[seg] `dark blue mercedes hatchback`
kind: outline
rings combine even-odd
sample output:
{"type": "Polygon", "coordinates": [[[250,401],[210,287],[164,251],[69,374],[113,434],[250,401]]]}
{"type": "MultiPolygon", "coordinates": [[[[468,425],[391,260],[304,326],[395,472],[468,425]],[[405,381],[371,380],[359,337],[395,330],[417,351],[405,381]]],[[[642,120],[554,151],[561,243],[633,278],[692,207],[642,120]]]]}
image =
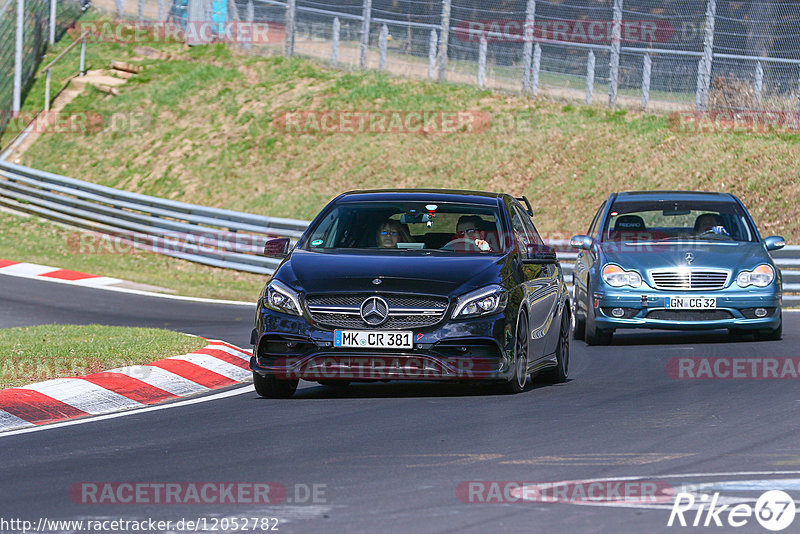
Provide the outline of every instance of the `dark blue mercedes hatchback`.
{"type": "Polygon", "coordinates": [[[522,392],[530,375],[552,382],[565,382],[569,364],[570,307],[562,270],[554,251],[543,243],[531,219],[532,211],[528,199],[493,193],[437,190],[382,190],[349,192],[336,198],[317,216],[291,250],[288,238],[270,240],[265,246],[265,254],[284,258],[260,294],[251,341],[254,347],[251,363],[256,391],[264,397],[288,397],[294,394],[300,378],[332,386],[344,386],[354,381],[422,380],[495,381],[508,393],[522,392]]]}

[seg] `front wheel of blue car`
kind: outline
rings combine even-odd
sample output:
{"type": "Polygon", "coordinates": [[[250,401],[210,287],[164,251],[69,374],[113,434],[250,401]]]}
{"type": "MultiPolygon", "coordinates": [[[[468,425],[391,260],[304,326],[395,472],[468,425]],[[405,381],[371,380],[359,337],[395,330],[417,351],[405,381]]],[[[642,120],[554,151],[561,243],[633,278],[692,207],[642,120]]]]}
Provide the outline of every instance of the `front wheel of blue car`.
{"type": "Polygon", "coordinates": [[[290,398],[296,391],[298,383],[298,379],[279,379],[271,375],[263,376],[254,371],[253,378],[254,387],[259,396],[267,398],[290,398]]]}
{"type": "Polygon", "coordinates": [[[595,319],[596,315],[596,310],[592,305],[589,295],[587,293],[586,314],[586,320],[584,336],[585,342],[589,345],[608,345],[611,343],[613,335],[613,330],[605,330],[597,328],[595,319]]]}
{"type": "Polygon", "coordinates": [[[755,332],[754,336],[757,341],[776,341],[782,339],[782,317],[781,322],[777,329],[772,330],[768,331],[759,331],[755,332]]]}

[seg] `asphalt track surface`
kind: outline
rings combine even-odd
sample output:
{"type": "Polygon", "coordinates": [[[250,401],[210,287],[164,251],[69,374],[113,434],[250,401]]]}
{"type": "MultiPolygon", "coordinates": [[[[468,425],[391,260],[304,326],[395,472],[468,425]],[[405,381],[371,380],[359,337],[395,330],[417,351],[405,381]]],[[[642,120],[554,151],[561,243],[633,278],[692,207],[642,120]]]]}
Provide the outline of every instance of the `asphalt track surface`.
{"type": "MultiPolygon", "coordinates": [[[[513,481],[536,482],[631,476],[668,481],[766,480],[764,489],[779,489],[778,479],[797,481],[799,475],[744,475],[738,473],[800,470],[800,435],[797,415],[800,398],[796,380],[675,380],[665,371],[669,358],[691,356],[794,357],[798,355],[800,314],[785,313],[784,340],[758,343],[746,338],[733,340],[725,333],[640,332],[617,335],[611,347],[589,347],[573,340],[569,383],[553,386],[533,384],[522,394],[507,397],[473,385],[416,383],[358,384],[342,391],[304,382],[292,400],[260,400],[247,385],[241,394],[166,409],[23,434],[0,436],[0,518],[5,519],[151,519],[176,521],[182,518],[278,517],[278,532],[615,532],[728,531],[732,528],[666,527],[670,509],[590,506],[565,503],[467,503],[458,498],[457,487],[466,481],[513,481]],[[324,491],[317,503],[295,502],[270,505],[226,504],[84,504],[71,501],[68,489],[78,482],[279,482],[292,494],[316,483],[324,491]]],[[[247,347],[253,312],[247,307],[176,301],[0,276],[0,327],[51,323],[132,325],[162,327],[217,338],[247,347]]],[[[768,532],[753,520],[736,532],[768,532]]],[[[800,518],[787,531],[800,531],[800,518]]]]}

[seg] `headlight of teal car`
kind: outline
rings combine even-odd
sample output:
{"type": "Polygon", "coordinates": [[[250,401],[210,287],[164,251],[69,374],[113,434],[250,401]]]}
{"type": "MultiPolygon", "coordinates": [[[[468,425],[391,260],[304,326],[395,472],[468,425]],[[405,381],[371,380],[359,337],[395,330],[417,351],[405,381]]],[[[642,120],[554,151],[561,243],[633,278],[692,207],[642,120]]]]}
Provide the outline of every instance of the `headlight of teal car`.
{"type": "Polygon", "coordinates": [[[754,284],[757,287],[766,287],[775,279],[775,272],[771,265],[763,264],[750,271],[741,271],[737,278],[737,284],[741,287],[747,287],[754,284]]]}
{"type": "Polygon", "coordinates": [[[642,280],[641,275],[635,271],[626,271],[619,266],[614,264],[608,264],[604,266],[602,273],[603,280],[609,285],[613,287],[618,287],[629,286],[635,288],[641,286],[642,280]]]}
{"type": "Polygon", "coordinates": [[[297,292],[278,280],[273,280],[267,285],[263,300],[265,306],[273,310],[294,315],[300,315],[300,309],[299,296],[297,292]]]}
{"type": "Polygon", "coordinates": [[[506,306],[508,299],[508,294],[500,285],[491,285],[470,292],[458,297],[455,309],[452,316],[454,318],[464,318],[481,316],[502,311],[506,306]]]}

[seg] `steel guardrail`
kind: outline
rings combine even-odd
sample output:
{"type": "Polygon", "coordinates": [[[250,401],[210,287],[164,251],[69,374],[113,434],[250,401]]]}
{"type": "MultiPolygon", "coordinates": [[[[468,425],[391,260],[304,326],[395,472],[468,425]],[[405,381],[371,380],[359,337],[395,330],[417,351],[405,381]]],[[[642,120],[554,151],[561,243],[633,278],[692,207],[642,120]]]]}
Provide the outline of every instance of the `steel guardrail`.
{"type": "MultiPolygon", "coordinates": [[[[0,160],[0,205],[129,242],[132,246],[211,266],[260,274],[271,274],[280,260],[261,256],[264,240],[274,237],[288,237],[294,241],[302,235],[310,222],[301,220],[269,217],[198,205],[125,191],[23,166],[0,160]]],[[[773,253],[774,260],[782,272],[785,292],[800,292],[800,245],[791,245],[773,253]]],[[[565,239],[546,241],[557,250],[568,284],[572,281],[573,262],[578,255],[565,239]]],[[[800,295],[784,295],[787,302],[800,304],[800,295]]]]}

